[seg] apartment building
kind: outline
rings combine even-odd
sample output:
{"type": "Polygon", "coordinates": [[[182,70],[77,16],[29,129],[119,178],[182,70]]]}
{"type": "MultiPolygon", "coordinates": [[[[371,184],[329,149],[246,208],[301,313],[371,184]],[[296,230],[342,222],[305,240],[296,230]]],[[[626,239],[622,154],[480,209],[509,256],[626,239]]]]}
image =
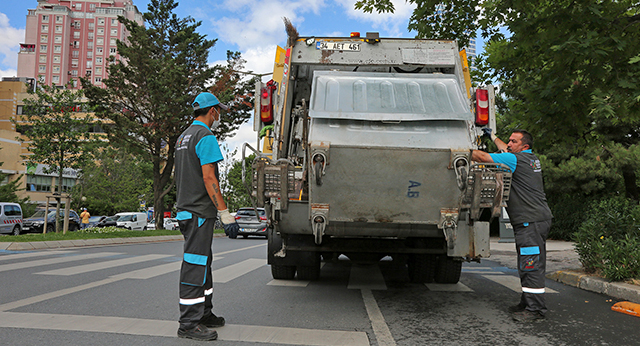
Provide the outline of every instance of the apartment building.
{"type": "Polygon", "coordinates": [[[18,77],[40,78],[47,84],[65,85],[70,81],[75,88],[79,87],[78,78],[86,76],[96,85],[101,85],[102,79],[107,77],[106,65],[109,55],[118,57],[116,45],[117,40],[124,40],[128,34],[123,24],[118,21],[117,16],[122,16],[143,25],[142,15],[131,0],[39,0],[36,9],[29,9],[26,22],[25,39],[20,45],[18,56],[18,77]]]}

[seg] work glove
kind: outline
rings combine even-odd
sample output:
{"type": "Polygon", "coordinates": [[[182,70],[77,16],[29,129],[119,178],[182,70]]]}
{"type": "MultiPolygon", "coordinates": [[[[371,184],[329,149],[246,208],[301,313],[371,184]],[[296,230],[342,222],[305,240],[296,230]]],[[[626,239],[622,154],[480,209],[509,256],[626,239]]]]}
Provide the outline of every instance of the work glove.
{"type": "Polygon", "coordinates": [[[492,141],[496,141],[494,140],[498,138],[497,137],[494,133],[493,135],[493,130],[489,127],[484,127],[486,128],[482,128],[483,134],[490,137],[492,141]]]}
{"type": "Polygon", "coordinates": [[[236,238],[239,231],[239,226],[235,220],[235,218],[229,213],[228,209],[219,211],[221,221],[226,234],[231,238],[236,238]]]}

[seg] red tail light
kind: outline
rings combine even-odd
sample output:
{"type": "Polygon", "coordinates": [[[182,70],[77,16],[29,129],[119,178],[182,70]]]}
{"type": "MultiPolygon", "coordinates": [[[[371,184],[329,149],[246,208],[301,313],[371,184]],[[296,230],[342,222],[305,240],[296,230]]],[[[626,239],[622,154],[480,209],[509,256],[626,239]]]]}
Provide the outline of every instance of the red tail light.
{"type": "Polygon", "coordinates": [[[476,125],[481,126],[487,125],[489,122],[489,98],[488,94],[489,94],[488,90],[484,89],[477,89],[476,92],[476,108],[475,121],[476,125]]]}
{"type": "Polygon", "coordinates": [[[235,218],[237,220],[241,218],[240,216],[236,215],[235,218]]]}
{"type": "Polygon", "coordinates": [[[260,216],[260,220],[262,221],[266,221],[267,219],[267,217],[265,216],[260,216]]]}

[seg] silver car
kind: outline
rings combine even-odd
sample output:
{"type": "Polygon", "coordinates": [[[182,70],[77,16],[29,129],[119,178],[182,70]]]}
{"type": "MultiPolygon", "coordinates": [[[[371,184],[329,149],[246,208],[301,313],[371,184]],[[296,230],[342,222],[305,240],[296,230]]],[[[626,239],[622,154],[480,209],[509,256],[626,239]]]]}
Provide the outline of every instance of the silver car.
{"type": "Polygon", "coordinates": [[[250,235],[260,236],[267,237],[267,220],[266,213],[264,208],[257,208],[258,214],[259,214],[257,218],[254,208],[240,208],[236,213],[235,219],[238,224],[240,228],[238,234],[246,238],[250,235]]]}

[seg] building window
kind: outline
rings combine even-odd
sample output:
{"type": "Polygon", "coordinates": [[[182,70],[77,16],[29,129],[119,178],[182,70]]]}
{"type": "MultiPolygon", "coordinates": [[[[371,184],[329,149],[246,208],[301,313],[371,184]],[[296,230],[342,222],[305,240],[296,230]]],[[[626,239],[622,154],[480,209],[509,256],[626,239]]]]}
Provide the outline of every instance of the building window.
{"type": "Polygon", "coordinates": [[[79,51],[73,51],[72,53],[72,57],[74,58],[78,58],[79,56],[79,51]]]}
{"type": "Polygon", "coordinates": [[[103,61],[103,58],[101,57],[97,57],[96,60],[96,64],[100,64],[101,65],[103,61]]]}
{"type": "Polygon", "coordinates": [[[58,55],[54,55],[53,58],[53,63],[60,63],[60,56],[58,55]]]}
{"type": "Polygon", "coordinates": [[[96,5],[92,3],[90,4],[89,5],[89,10],[91,11],[95,11],[96,5]]]}
{"type": "Polygon", "coordinates": [[[111,20],[111,24],[112,26],[117,24],[117,20],[116,18],[112,18],[111,20]]]}
{"type": "Polygon", "coordinates": [[[117,39],[115,38],[110,38],[110,45],[112,46],[116,46],[117,39]]]}
{"type": "Polygon", "coordinates": [[[81,3],[77,3],[76,1],[75,5],[75,9],[78,11],[82,11],[82,5],[81,3]]]}
{"type": "Polygon", "coordinates": [[[54,43],[61,43],[62,41],[62,36],[58,35],[57,34],[54,38],[54,43]]]}
{"type": "Polygon", "coordinates": [[[33,175],[27,175],[27,191],[44,192],[50,192],[52,184],[52,177],[33,175]]]}
{"type": "Polygon", "coordinates": [[[98,25],[104,25],[105,23],[105,18],[100,18],[96,19],[98,20],[98,25]]]}
{"type": "Polygon", "coordinates": [[[48,42],[48,35],[41,35],[40,40],[41,43],[45,43],[48,42]]]}
{"type": "Polygon", "coordinates": [[[118,34],[118,30],[116,29],[111,29],[111,36],[117,36],[118,34]]]}
{"type": "Polygon", "coordinates": [[[18,105],[16,108],[16,115],[23,115],[23,107],[25,106],[21,105],[18,105]]]}
{"type": "Polygon", "coordinates": [[[73,36],[75,39],[79,39],[80,37],[80,33],[79,31],[75,31],[73,34],[73,36]]]}
{"type": "Polygon", "coordinates": [[[79,41],[74,41],[73,44],[73,48],[79,48],[79,41]]]}
{"type": "Polygon", "coordinates": [[[101,77],[95,77],[95,83],[99,83],[103,80],[102,79],[101,77]]]}
{"type": "Polygon", "coordinates": [[[45,63],[47,62],[47,58],[46,55],[40,55],[39,58],[39,62],[41,63],[45,63]]]}
{"type": "Polygon", "coordinates": [[[54,52],[56,53],[60,53],[61,51],[61,46],[59,45],[55,45],[54,48],[54,52]]]}
{"type": "Polygon", "coordinates": [[[52,72],[55,73],[60,73],[60,66],[58,65],[54,65],[52,69],[52,72]]]}
{"type": "Polygon", "coordinates": [[[98,38],[96,39],[96,43],[99,47],[100,46],[104,45],[104,39],[102,38],[98,38]]]}
{"type": "Polygon", "coordinates": [[[92,51],[88,51],[87,54],[87,58],[89,59],[93,58],[93,53],[92,51]]]}
{"type": "Polygon", "coordinates": [[[93,32],[89,32],[88,34],[88,38],[89,40],[93,40],[94,38],[94,34],[93,32]]]}
{"type": "Polygon", "coordinates": [[[60,25],[56,25],[55,28],[55,33],[62,33],[62,26],[60,25]]]}
{"type": "Polygon", "coordinates": [[[104,30],[103,28],[99,28],[97,31],[97,35],[104,35],[104,30]]]}
{"type": "Polygon", "coordinates": [[[74,67],[78,67],[78,59],[72,59],[71,66],[74,67]]]}
{"type": "Polygon", "coordinates": [[[101,47],[97,47],[96,50],[96,54],[98,55],[102,55],[103,53],[103,48],[101,47]]]}
{"type": "Polygon", "coordinates": [[[78,71],[76,70],[72,70],[71,73],[72,71],[72,76],[76,77],[78,75],[78,71]]]}
{"type": "Polygon", "coordinates": [[[49,20],[49,16],[47,15],[42,15],[42,22],[48,22],[49,20]]]}
{"type": "Polygon", "coordinates": [[[46,25],[42,25],[41,27],[41,31],[44,32],[48,32],[48,27],[50,26],[46,25]]]}
{"type": "Polygon", "coordinates": [[[86,61],[86,68],[88,69],[92,68],[92,61],[86,61]]]}
{"type": "Polygon", "coordinates": [[[55,83],[59,83],[60,81],[60,77],[58,76],[53,76],[52,78],[52,82],[55,83]]]}
{"type": "Polygon", "coordinates": [[[75,21],[74,24],[74,26],[76,29],[80,29],[81,27],[81,23],[79,21],[75,21]]]}
{"type": "Polygon", "coordinates": [[[117,53],[117,49],[115,48],[110,48],[110,54],[115,54],[117,53]]]}
{"type": "Polygon", "coordinates": [[[63,21],[63,20],[62,16],[56,16],[55,19],[56,23],[62,23],[63,21]]]}
{"type": "Polygon", "coordinates": [[[48,49],[47,45],[40,45],[40,52],[47,52],[47,47],[48,49]]]}
{"type": "Polygon", "coordinates": [[[93,42],[89,41],[88,43],[87,41],[87,48],[89,49],[93,49],[93,42]]]}
{"type": "Polygon", "coordinates": [[[89,30],[93,30],[95,25],[92,21],[88,26],[89,30]]]}
{"type": "Polygon", "coordinates": [[[95,68],[95,72],[97,75],[101,75],[102,73],[102,67],[97,67],[95,68]]]}
{"type": "Polygon", "coordinates": [[[39,65],[39,73],[46,73],[46,65],[39,65]]]}

